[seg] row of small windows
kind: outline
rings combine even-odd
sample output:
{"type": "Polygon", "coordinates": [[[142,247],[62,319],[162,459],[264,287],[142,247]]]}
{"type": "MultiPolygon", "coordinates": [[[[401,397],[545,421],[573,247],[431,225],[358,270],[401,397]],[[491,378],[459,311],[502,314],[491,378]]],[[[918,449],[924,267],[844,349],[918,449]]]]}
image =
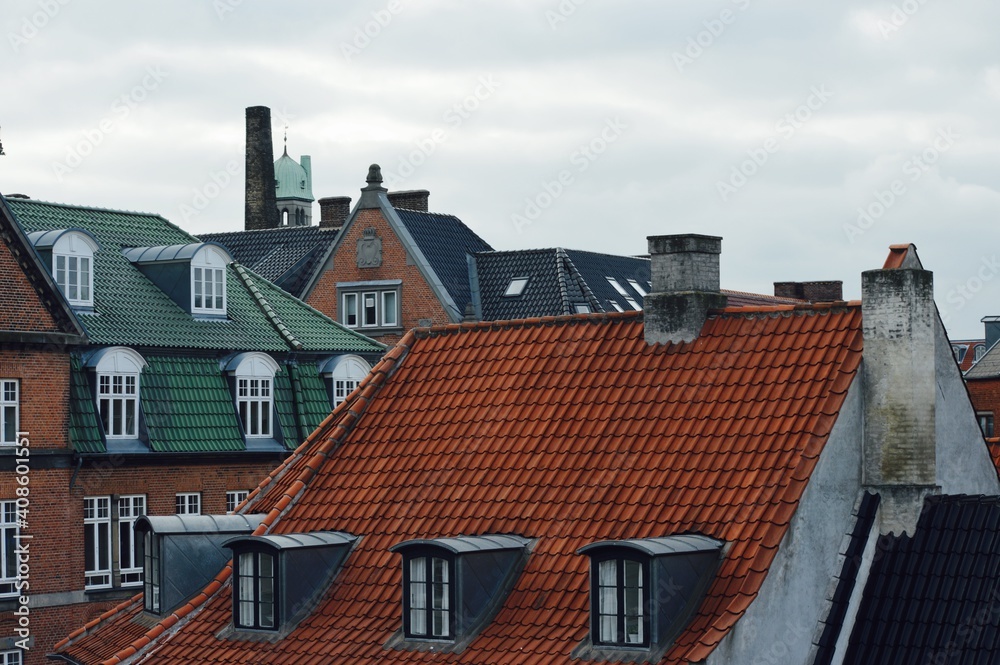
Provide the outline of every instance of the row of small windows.
{"type": "MultiPolygon", "coordinates": [[[[98,351],[88,359],[88,365],[96,371],[96,400],[98,414],[106,439],[134,439],[138,437],[140,409],[140,376],[146,362],[137,352],[121,347],[112,347],[98,351]]],[[[249,438],[270,438],[274,436],[274,374],[280,370],[279,365],[267,355],[258,353],[245,353],[237,356],[226,365],[226,370],[235,377],[235,407],[244,435],[249,438]]],[[[358,356],[338,356],[322,363],[319,371],[330,378],[332,389],[332,406],[336,407],[357,387],[370,370],[370,365],[358,356]]],[[[17,381],[2,381],[3,402],[0,402],[0,415],[3,419],[3,443],[14,443],[17,426],[17,381]]]]}
{"type": "MultiPolygon", "coordinates": [[[[169,287],[166,292],[191,314],[211,316],[226,316],[226,267],[233,259],[222,246],[212,243],[194,243],[187,245],[127,248],[124,252],[125,256],[153,281],[169,287]],[[176,290],[176,284],[182,281],[188,284],[189,290],[176,290]]],[[[33,232],[27,235],[44,260],[48,262],[56,285],[72,307],[86,309],[94,306],[94,255],[102,249],[94,236],[84,229],[61,229],[63,230],[33,232]]]]}
{"type": "MultiPolygon", "coordinates": [[[[962,363],[968,351],[968,345],[958,344],[953,344],[952,347],[956,362],[960,364],[962,363]]],[[[986,348],[985,344],[976,344],[973,346],[974,350],[974,354],[973,363],[977,362],[986,354],[986,348]]]]}
{"type": "Polygon", "coordinates": [[[398,291],[393,289],[381,291],[367,291],[342,293],[342,312],[341,321],[347,328],[390,328],[399,326],[399,306],[398,291]]]}

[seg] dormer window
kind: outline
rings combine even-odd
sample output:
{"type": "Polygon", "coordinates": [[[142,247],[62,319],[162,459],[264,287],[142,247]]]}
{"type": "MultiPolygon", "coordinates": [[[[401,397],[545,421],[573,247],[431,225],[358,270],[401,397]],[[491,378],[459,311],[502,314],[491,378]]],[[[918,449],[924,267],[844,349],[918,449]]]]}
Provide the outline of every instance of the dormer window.
{"type": "Polygon", "coordinates": [[[224,247],[215,242],[180,245],[144,247],[132,247],[124,250],[122,254],[180,307],[193,316],[207,318],[221,318],[226,316],[227,310],[226,279],[227,267],[233,260],[224,247]]]}
{"type": "Polygon", "coordinates": [[[469,643],[499,610],[527,560],[530,541],[517,536],[489,535],[407,541],[391,548],[403,556],[402,631],[393,638],[388,646],[395,648],[406,648],[410,642],[416,646],[427,642],[446,643],[444,650],[460,650],[469,643]]]}
{"type": "Polygon", "coordinates": [[[633,652],[654,661],[659,660],[686,625],[699,606],[721,560],[724,543],[702,535],[689,534],[670,537],[601,542],[586,546],[578,551],[591,557],[591,627],[589,639],[574,651],[574,657],[597,660],[619,659],[623,651],[633,652]],[[671,589],[668,594],[653,594],[654,589],[671,589]]]}
{"type": "Polygon", "coordinates": [[[236,355],[226,366],[234,381],[236,411],[245,437],[249,439],[269,439],[275,437],[274,418],[274,376],[280,369],[279,365],[267,354],[252,352],[236,355]]]}
{"type": "Polygon", "coordinates": [[[140,374],[146,363],[139,353],[124,347],[109,347],[97,351],[87,361],[87,366],[95,369],[97,410],[106,440],[121,439],[139,439],[140,403],[140,374]]]}
{"type": "Polygon", "coordinates": [[[319,374],[327,380],[332,396],[332,405],[335,409],[360,383],[371,370],[371,366],[361,357],[354,355],[343,355],[326,360],[319,365],[319,374]]]}
{"type": "Polygon", "coordinates": [[[94,285],[93,256],[101,248],[92,234],[82,229],[63,229],[65,230],[41,231],[28,234],[29,239],[45,260],[50,260],[51,270],[54,281],[71,306],[75,308],[93,308],[94,285]]]}
{"type": "Polygon", "coordinates": [[[233,632],[238,634],[243,631],[277,631],[292,627],[308,615],[316,598],[324,593],[359,538],[345,532],[316,532],[310,533],[235,537],[223,544],[233,552],[234,571],[233,598],[233,632]]]}

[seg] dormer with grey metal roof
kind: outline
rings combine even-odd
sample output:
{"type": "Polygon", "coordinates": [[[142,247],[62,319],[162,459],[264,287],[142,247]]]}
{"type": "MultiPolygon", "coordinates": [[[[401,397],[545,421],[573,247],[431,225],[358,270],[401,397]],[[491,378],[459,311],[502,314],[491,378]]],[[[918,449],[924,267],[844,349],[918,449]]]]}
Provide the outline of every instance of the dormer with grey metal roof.
{"type": "Polygon", "coordinates": [[[122,254],[185,311],[199,318],[225,318],[227,313],[226,276],[228,265],[234,262],[227,249],[214,241],[179,245],[125,248],[122,254]]]}

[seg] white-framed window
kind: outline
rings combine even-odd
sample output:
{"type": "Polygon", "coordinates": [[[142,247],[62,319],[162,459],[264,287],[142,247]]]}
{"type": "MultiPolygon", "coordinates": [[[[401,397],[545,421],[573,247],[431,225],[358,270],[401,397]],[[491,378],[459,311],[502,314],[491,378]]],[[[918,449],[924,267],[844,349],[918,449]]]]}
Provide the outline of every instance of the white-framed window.
{"type": "Polygon", "coordinates": [[[197,515],[201,514],[201,494],[196,492],[191,493],[177,493],[175,496],[175,511],[177,515],[197,515]]]}
{"type": "Polygon", "coordinates": [[[227,365],[227,369],[235,378],[235,403],[238,416],[245,438],[271,438],[275,436],[273,400],[273,380],[280,367],[270,356],[255,351],[236,355],[227,365]]]}
{"type": "Polygon", "coordinates": [[[18,542],[19,526],[16,501],[0,501],[0,596],[7,596],[18,595],[17,583],[18,579],[18,568],[16,551],[18,542]]]}
{"type": "Polygon", "coordinates": [[[88,366],[96,367],[97,383],[97,410],[107,439],[133,439],[138,438],[140,394],[140,374],[146,363],[142,356],[130,349],[123,347],[109,347],[98,351],[88,361],[88,366]]]}
{"type": "Polygon", "coordinates": [[[52,273],[57,286],[73,307],[93,307],[93,255],[99,248],[93,238],[79,231],[67,231],[60,234],[52,245],[52,273]]]}
{"type": "Polygon", "coordinates": [[[387,280],[382,282],[364,283],[360,282],[342,283],[337,284],[340,301],[339,322],[350,328],[395,328],[401,326],[400,285],[398,280],[387,280]]]}
{"type": "Polygon", "coordinates": [[[272,394],[272,378],[237,378],[237,403],[240,420],[246,437],[271,437],[272,407],[273,403],[272,394]]]}
{"type": "Polygon", "coordinates": [[[396,291],[383,291],[381,295],[382,326],[387,327],[394,327],[399,325],[398,320],[398,295],[396,291]]]}
{"type": "Polygon", "coordinates": [[[634,290],[644,297],[647,295],[647,291],[639,284],[637,280],[633,279],[627,279],[628,283],[634,288],[634,290]]]}
{"type": "Polygon", "coordinates": [[[234,513],[236,509],[241,503],[247,499],[249,491],[245,490],[226,491],[226,510],[227,514],[234,513]]]}
{"type": "Polygon", "coordinates": [[[22,657],[22,650],[9,650],[0,652],[0,665],[22,665],[23,662],[22,657]]]}
{"type": "Polygon", "coordinates": [[[205,245],[195,253],[191,261],[191,310],[193,314],[225,315],[227,306],[226,295],[226,267],[230,259],[220,248],[210,245],[205,245]]]}
{"type": "Polygon", "coordinates": [[[319,366],[319,373],[325,377],[329,377],[332,389],[332,404],[334,408],[346,399],[349,394],[355,389],[371,370],[371,366],[361,357],[349,354],[332,358],[325,361],[319,366]]]}
{"type": "Polygon", "coordinates": [[[17,435],[19,419],[19,384],[17,380],[2,379],[0,383],[0,445],[15,445],[17,441],[17,435]]]}
{"type": "Polygon", "coordinates": [[[137,519],[146,514],[146,495],[125,495],[118,498],[118,563],[120,575],[120,585],[125,586],[138,585],[142,583],[143,575],[143,564],[140,545],[136,537],[134,526],[137,519]]]}
{"type": "Polygon", "coordinates": [[[616,301],[612,300],[608,300],[607,302],[609,303],[614,310],[618,312],[623,312],[624,310],[623,309],[616,301]]]}
{"type": "Polygon", "coordinates": [[[986,346],[982,344],[977,344],[974,349],[974,362],[978,362],[986,353],[986,346]]]}
{"type": "Polygon", "coordinates": [[[136,438],[138,417],[138,374],[98,374],[98,401],[99,411],[105,433],[108,438],[136,438]]]}
{"type": "Polygon", "coordinates": [[[85,564],[85,587],[89,589],[106,588],[111,587],[111,496],[89,497],[84,498],[85,564]]]}
{"type": "Polygon", "coordinates": [[[350,327],[358,327],[358,299],[359,295],[356,293],[345,293],[343,296],[343,312],[342,321],[345,326],[350,327]]]}

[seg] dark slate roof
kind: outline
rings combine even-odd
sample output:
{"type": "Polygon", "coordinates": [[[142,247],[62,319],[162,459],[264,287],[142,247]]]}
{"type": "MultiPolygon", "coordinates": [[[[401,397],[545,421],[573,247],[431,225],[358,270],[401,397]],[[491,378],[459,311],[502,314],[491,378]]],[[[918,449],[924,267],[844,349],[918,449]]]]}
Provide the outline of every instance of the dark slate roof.
{"type": "MultiPolygon", "coordinates": [[[[470,278],[477,303],[477,314],[483,320],[504,320],[575,313],[574,304],[587,303],[595,313],[616,311],[615,304],[624,312],[635,309],[626,297],[611,284],[608,278],[613,278],[641,309],[645,293],[651,291],[650,260],[645,257],[624,256],[558,248],[533,250],[522,250],[476,253],[470,263],[470,278]],[[515,277],[528,277],[529,281],[521,296],[503,296],[508,284],[515,277]]],[[[730,307],[804,304],[801,300],[722,289],[730,307]]]]}
{"type": "Polygon", "coordinates": [[[840,573],[828,613],[818,645],[817,654],[813,665],[831,665],[834,661],[836,643],[847,619],[848,610],[851,598],[857,584],[857,579],[863,563],[863,554],[876,521],[881,495],[864,492],[855,515],[856,521],[844,557],[844,563],[840,573]]]}
{"type": "Polygon", "coordinates": [[[75,227],[86,229],[97,238],[102,248],[94,255],[94,313],[76,312],[92,344],[275,352],[294,350],[357,352],[381,352],[382,346],[358,333],[347,329],[236,263],[230,265],[227,280],[228,320],[198,320],[180,307],[122,254],[122,250],[131,247],[190,244],[199,241],[158,215],[50,203],[33,200],[11,199],[6,202],[20,225],[28,232],[75,227]]]}
{"type": "Polygon", "coordinates": [[[329,252],[336,237],[337,229],[310,226],[205,234],[200,236],[201,240],[218,242],[229,250],[234,259],[293,295],[301,298],[305,289],[329,252]]]}
{"type": "Polygon", "coordinates": [[[452,215],[423,212],[394,208],[396,213],[457,307],[459,316],[463,315],[465,307],[471,300],[467,259],[467,255],[478,252],[491,251],[492,247],[481,238],[458,218],[452,215]]]}
{"type": "MultiPolygon", "coordinates": [[[[967,379],[988,379],[1000,376],[1000,344],[995,344],[982,357],[965,372],[964,377],[967,379]]],[[[966,356],[974,356],[974,351],[971,349],[966,352],[966,356]]]]}
{"type": "Polygon", "coordinates": [[[844,661],[844,665],[882,665],[940,663],[951,665],[982,665],[1000,663],[1000,508],[1000,497],[938,496],[928,498],[914,535],[886,538],[872,566],[844,661]]]}

